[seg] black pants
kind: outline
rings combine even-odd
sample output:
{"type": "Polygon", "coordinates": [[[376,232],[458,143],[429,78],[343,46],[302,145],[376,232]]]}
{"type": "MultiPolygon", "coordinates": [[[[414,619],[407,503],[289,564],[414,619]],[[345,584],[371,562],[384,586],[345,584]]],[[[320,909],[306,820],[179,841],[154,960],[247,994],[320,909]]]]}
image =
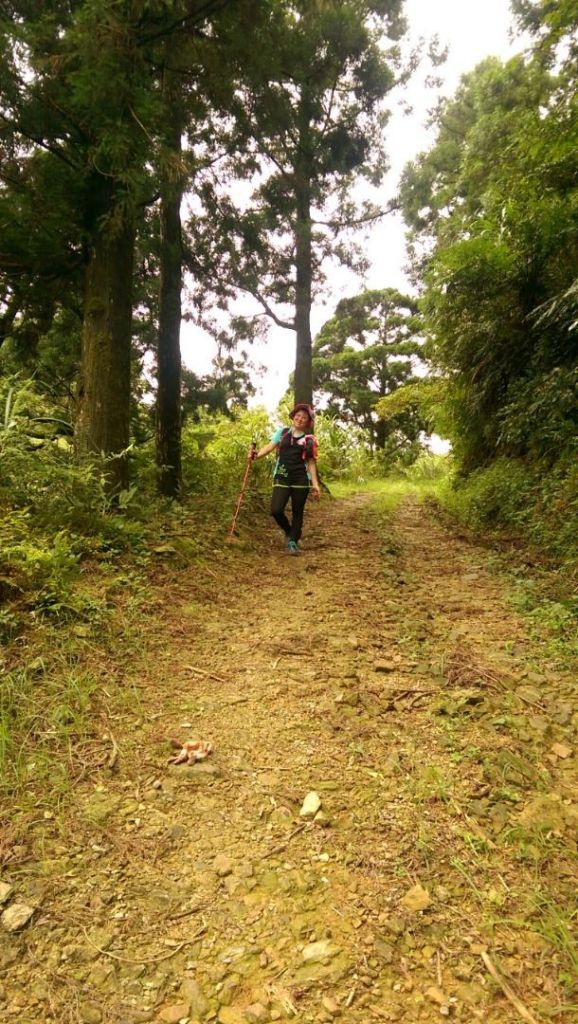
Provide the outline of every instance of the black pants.
{"type": "Polygon", "coordinates": [[[304,510],[309,492],[309,484],[305,483],[296,485],[278,481],[276,477],[274,484],[271,501],[271,514],[288,538],[297,542],[300,538],[302,533],[304,510]],[[284,511],[289,499],[291,499],[292,522],[290,523],[284,511]]]}

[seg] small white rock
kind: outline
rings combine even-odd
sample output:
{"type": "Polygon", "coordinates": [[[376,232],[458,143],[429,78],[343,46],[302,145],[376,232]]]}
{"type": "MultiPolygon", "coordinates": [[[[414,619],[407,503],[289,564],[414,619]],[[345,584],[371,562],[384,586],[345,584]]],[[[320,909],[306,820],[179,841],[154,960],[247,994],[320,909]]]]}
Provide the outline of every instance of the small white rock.
{"type": "Polygon", "coordinates": [[[300,812],[300,817],[312,817],[321,809],[321,800],[317,792],[311,791],[306,796],[303,802],[300,812]]]}
{"type": "Polygon", "coordinates": [[[339,947],[334,944],[330,940],[324,939],[305,945],[302,951],[302,957],[305,962],[319,962],[326,961],[335,957],[340,951],[339,947]]]}

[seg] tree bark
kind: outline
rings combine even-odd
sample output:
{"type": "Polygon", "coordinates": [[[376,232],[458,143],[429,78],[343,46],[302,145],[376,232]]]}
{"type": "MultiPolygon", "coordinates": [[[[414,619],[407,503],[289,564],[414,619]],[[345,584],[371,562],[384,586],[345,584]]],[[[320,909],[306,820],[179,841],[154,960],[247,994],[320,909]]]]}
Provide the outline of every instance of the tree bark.
{"type": "Polygon", "coordinates": [[[306,402],[311,404],[313,392],[312,381],[312,342],[310,321],[312,297],[312,235],[309,182],[299,177],[296,184],[296,206],[297,212],[295,234],[296,272],[295,311],[296,341],[296,360],[294,384],[294,402],[306,402]]]}
{"type": "Polygon", "coordinates": [[[312,302],[312,235],[311,202],[312,164],[310,149],[311,143],[310,133],[311,117],[309,90],[304,86],[300,97],[298,114],[299,138],[294,166],[295,210],[295,250],[296,272],[295,304],[296,360],[294,383],[294,401],[311,404],[313,395],[312,368],[311,308],[312,302]]]}
{"type": "Polygon", "coordinates": [[[169,497],[178,497],[181,491],[181,362],[180,339],[182,271],[181,229],[180,209],[181,202],[181,188],[174,195],[164,194],[161,201],[161,258],[157,370],[158,376],[157,405],[156,453],[158,472],[158,484],[160,493],[169,497]]]}
{"type": "Polygon", "coordinates": [[[179,497],[182,487],[181,454],[181,359],[180,340],[182,273],[182,239],[180,210],[183,192],[183,180],[181,166],[181,134],[182,106],[181,85],[174,74],[165,68],[163,83],[163,90],[165,102],[166,130],[165,139],[168,153],[167,168],[163,176],[160,215],[160,272],[159,325],[157,359],[156,454],[159,493],[172,498],[179,497]]]}
{"type": "Polygon", "coordinates": [[[133,219],[122,205],[115,208],[113,184],[107,183],[103,190],[108,196],[108,216],[95,217],[91,248],[86,271],[79,408],[75,429],[77,451],[101,454],[109,458],[106,471],[108,491],[115,495],[128,484],[128,467],[126,453],[129,443],[130,421],[130,379],[133,265],[134,261],[135,227],[133,219]]]}
{"type": "Polygon", "coordinates": [[[18,292],[14,291],[6,298],[4,298],[5,309],[0,318],[0,347],[10,334],[16,318],[20,309],[20,298],[18,292]]]}

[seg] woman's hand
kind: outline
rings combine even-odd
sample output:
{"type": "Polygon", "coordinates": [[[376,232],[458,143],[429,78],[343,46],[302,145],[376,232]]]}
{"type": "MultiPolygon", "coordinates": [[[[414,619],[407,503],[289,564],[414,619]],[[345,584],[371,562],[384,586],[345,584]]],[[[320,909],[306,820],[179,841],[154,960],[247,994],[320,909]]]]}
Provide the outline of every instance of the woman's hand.
{"type": "Polygon", "coordinates": [[[320,489],[319,485],[315,483],[311,485],[310,492],[313,499],[317,501],[320,500],[320,489]]]}
{"type": "Polygon", "coordinates": [[[254,459],[260,459],[266,456],[275,450],[277,446],[271,442],[261,448],[253,455],[249,454],[248,457],[254,459]]]}

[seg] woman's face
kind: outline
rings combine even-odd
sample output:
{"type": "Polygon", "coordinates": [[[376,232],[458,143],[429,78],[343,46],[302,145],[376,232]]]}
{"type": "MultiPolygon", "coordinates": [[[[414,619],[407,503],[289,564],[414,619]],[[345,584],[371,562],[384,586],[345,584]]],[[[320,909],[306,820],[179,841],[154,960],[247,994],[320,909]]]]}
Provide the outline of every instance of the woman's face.
{"type": "Polygon", "coordinates": [[[298,431],[305,431],[309,423],[309,418],[306,412],[302,410],[298,410],[295,414],[292,421],[293,423],[293,427],[298,431]]]}

